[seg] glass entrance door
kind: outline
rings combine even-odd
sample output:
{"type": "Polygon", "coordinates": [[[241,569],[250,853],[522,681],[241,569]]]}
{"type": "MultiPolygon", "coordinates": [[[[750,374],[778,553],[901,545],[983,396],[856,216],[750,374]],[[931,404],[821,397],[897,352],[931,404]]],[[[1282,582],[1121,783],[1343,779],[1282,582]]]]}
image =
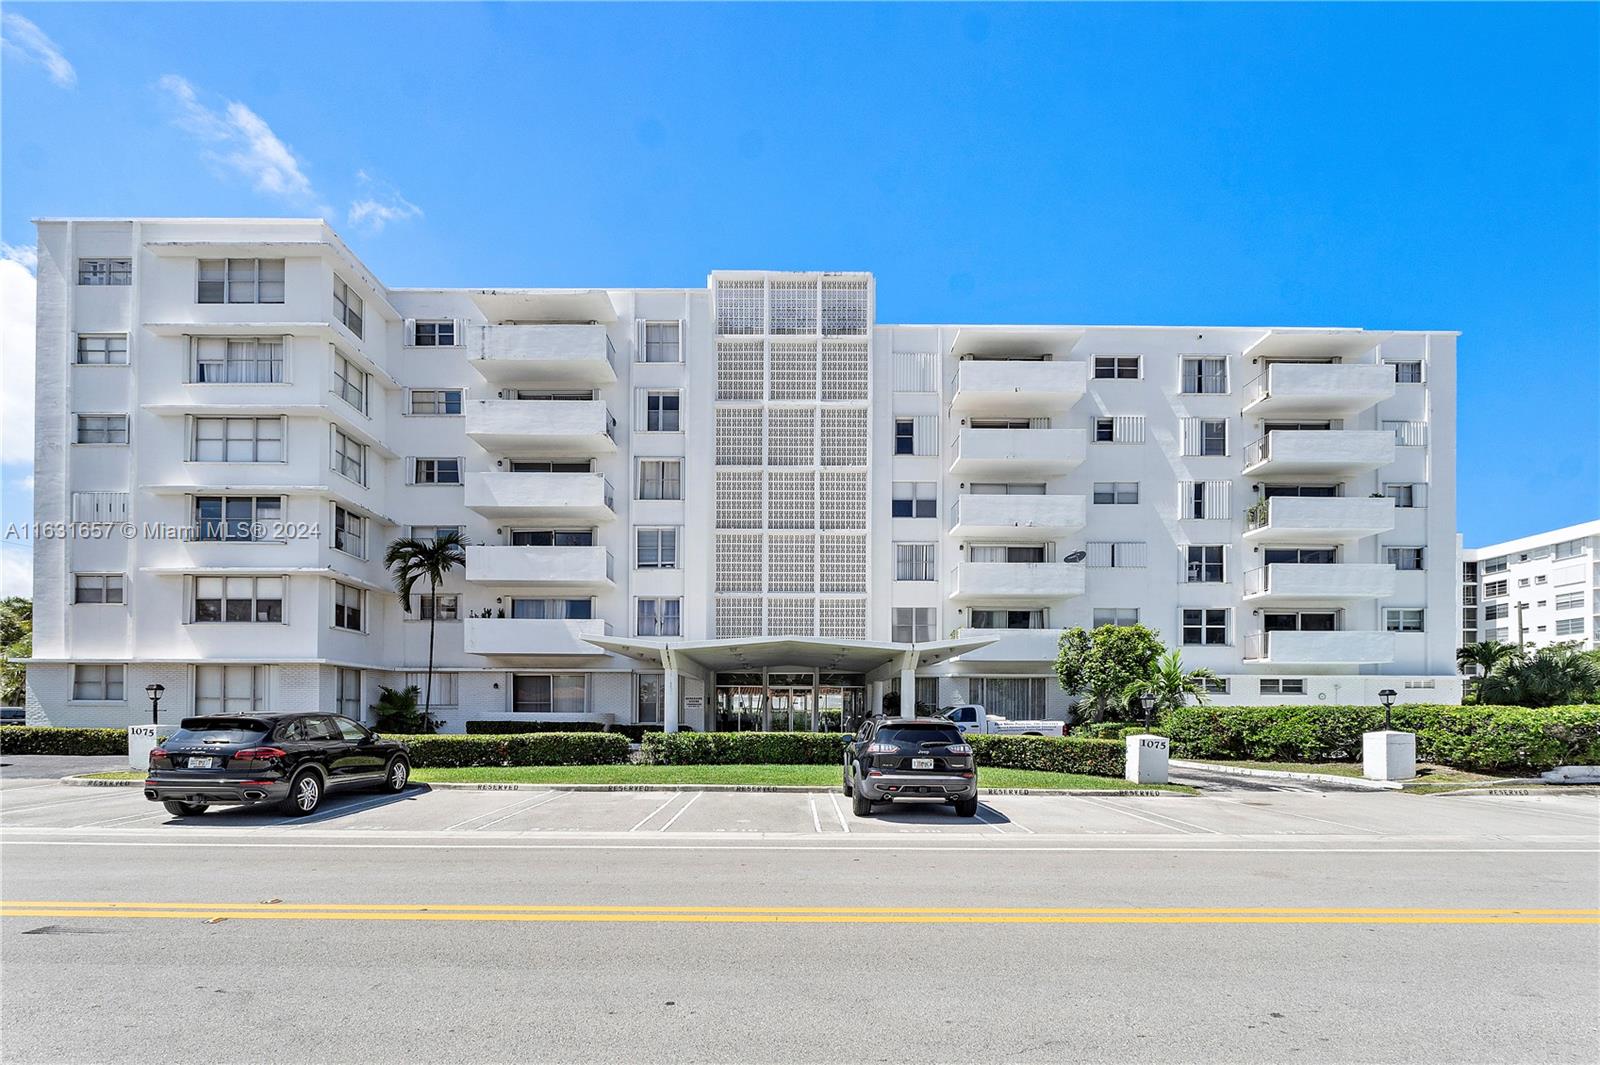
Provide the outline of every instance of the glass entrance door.
{"type": "Polygon", "coordinates": [[[767,729],[775,732],[798,731],[813,731],[814,689],[808,688],[769,688],[769,707],[767,729]]]}

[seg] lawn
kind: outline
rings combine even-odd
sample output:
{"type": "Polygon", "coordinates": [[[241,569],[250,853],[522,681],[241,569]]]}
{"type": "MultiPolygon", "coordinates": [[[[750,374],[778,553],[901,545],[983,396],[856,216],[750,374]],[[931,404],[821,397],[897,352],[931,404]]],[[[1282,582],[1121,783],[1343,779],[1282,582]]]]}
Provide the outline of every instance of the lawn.
{"type": "MultiPolygon", "coordinates": [[[[752,786],[838,786],[841,771],[832,765],[717,765],[693,766],[613,765],[609,766],[538,766],[516,767],[415,768],[411,779],[421,783],[634,784],[722,784],[752,786]]],[[[1193,790],[1178,786],[1135,785],[1117,778],[1010,769],[980,768],[980,788],[1019,788],[1105,790],[1167,790],[1186,792],[1193,790]]],[[[93,779],[140,780],[146,775],[135,770],[86,774],[93,779]]]]}

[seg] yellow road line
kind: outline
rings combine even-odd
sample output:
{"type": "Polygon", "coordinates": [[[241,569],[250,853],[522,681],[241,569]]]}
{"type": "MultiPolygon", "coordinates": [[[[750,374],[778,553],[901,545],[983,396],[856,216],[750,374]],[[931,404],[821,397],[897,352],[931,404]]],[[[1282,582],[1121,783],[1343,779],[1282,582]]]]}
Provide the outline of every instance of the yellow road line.
{"type": "Polygon", "coordinates": [[[86,908],[100,910],[147,909],[219,909],[242,910],[269,906],[271,911],[431,912],[626,913],[852,915],[1001,915],[1048,916],[1150,914],[1305,915],[1486,915],[1575,916],[1600,917],[1600,908],[1540,908],[1513,906],[1460,908],[1392,907],[1221,907],[1199,906],[1150,907],[915,907],[666,905],[386,903],[319,903],[211,901],[4,900],[0,908],[86,908]]]}

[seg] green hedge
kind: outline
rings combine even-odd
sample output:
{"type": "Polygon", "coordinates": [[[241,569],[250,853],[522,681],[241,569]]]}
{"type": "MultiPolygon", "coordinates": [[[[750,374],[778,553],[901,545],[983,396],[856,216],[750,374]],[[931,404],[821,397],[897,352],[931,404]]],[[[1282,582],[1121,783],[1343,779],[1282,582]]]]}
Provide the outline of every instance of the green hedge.
{"type": "Polygon", "coordinates": [[[0,729],[0,752],[19,755],[30,754],[90,756],[111,755],[127,755],[127,730],[112,728],[82,728],[12,725],[2,725],[0,729]]]}
{"type": "Polygon", "coordinates": [[[1122,739],[1129,735],[1145,732],[1144,726],[1125,722],[1099,722],[1076,725],[1071,730],[1070,735],[1074,737],[1104,739],[1122,739]]]}
{"type": "Polygon", "coordinates": [[[1119,740],[1072,736],[1063,738],[1026,736],[969,734],[966,739],[973,745],[976,764],[980,767],[1020,769],[1114,777],[1123,777],[1125,768],[1125,745],[1119,740]]]}
{"type": "MultiPolygon", "coordinates": [[[[1410,704],[1393,708],[1394,727],[1417,733],[1417,753],[1420,761],[1491,772],[1534,772],[1565,764],[1600,764],[1600,705],[1539,708],[1410,704]]],[[[1207,705],[1187,707],[1163,714],[1161,732],[1171,737],[1175,757],[1307,762],[1355,760],[1361,756],[1362,733],[1383,727],[1382,707],[1317,705],[1245,707],[1207,705]]]]}
{"type": "Polygon", "coordinates": [[[579,732],[551,733],[530,734],[460,735],[439,734],[389,737],[406,742],[413,767],[422,768],[449,768],[483,766],[600,765],[622,764],[629,760],[630,746],[626,736],[614,733],[579,732]]]}
{"type": "Polygon", "coordinates": [[[465,723],[465,734],[507,735],[535,733],[585,733],[605,731],[605,723],[598,721],[575,721],[569,722],[537,720],[470,720],[465,723]]]}
{"type": "Polygon", "coordinates": [[[739,732],[679,733],[651,733],[644,736],[642,746],[645,761],[650,764],[691,765],[727,764],[800,764],[813,765],[842,764],[844,735],[839,733],[792,732],[785,733],[739,732]]]}

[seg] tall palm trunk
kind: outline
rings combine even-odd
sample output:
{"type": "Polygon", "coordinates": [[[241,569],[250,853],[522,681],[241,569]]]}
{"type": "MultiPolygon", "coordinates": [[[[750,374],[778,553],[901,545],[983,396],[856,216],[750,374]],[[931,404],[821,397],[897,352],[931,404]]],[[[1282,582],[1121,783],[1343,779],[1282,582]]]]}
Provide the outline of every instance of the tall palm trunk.
{"type": "Polygon", "coordinates": [[[428,663],[425,684],[424,719],[431,725],[432,721],[431,712],[431,684],[434,666],[435,633],[438,607],[437,596],[437,582],[430,579],[430,618],[428,663]]]}

